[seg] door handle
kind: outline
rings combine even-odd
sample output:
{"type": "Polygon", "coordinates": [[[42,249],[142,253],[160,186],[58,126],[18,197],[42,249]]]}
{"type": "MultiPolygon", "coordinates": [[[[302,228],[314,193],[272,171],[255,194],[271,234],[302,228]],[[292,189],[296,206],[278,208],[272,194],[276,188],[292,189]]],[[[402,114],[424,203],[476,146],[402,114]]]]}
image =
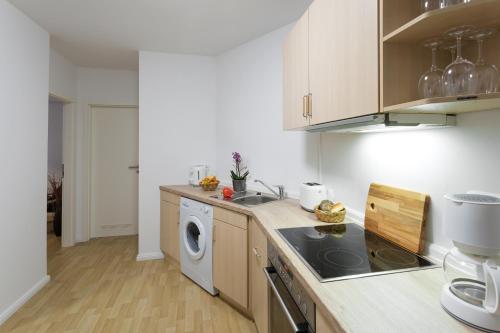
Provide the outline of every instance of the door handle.
{"type": "Polygon", "coordinates": [[[308,95],[304,95],[303,98],[303,110],[302,114],[304,118],[307,118],[308,116],[308,95]]]}
{"type": "Polygon", "coordinates": [[[136,170],[137,175],[139,172],[139,166],[137,165],[135,166],[129,166],[128,169],[131,170],[136,170]]]}
{"type": "Polygon", "coordinates": [[[270,274],[277,274],[277,273],[274,267],[265,267],[263,270],[269,286],[277,300],[288,321],[292,328],[294,333],[308,333],[308,328],[301,324],[298,325],[293,318],[285,303],[285,302],[277,288],[270,274]]]}
{"type": "Polygon", "coordinates": [[[307,111],[308,111],[307,113],[308,117],[312,118],[312,95],[310,92],[307,96],[307,111]]]}

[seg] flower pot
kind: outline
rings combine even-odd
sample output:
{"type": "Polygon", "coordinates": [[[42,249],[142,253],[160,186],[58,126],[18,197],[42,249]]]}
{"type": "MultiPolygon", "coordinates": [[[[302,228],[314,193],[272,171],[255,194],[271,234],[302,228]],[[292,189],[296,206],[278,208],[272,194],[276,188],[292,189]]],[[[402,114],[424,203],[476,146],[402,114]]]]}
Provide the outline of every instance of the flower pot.
{"type": "Polygon", "coordinates": [[[245,192],[246,190],[246,179],[238,180],[233,179],[232,181],[233,183],[233,190],[236,192],[245,192]]]}

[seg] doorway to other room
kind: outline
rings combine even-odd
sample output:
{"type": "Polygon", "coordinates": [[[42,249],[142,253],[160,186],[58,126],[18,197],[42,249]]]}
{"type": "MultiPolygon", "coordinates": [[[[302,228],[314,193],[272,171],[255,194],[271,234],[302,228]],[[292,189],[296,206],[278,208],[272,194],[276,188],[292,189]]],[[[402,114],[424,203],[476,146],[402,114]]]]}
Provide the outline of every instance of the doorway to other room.
{"type": "Polygon", "coordinates": [[[63,156],[63,121],[64,103],[55,97],[49,96],[48,115],[48,146],[47,169],[48,186],[47,191],[47,244],[50,251],[61,247],[62,219],[62,192],[64,171],[63,156]]]}

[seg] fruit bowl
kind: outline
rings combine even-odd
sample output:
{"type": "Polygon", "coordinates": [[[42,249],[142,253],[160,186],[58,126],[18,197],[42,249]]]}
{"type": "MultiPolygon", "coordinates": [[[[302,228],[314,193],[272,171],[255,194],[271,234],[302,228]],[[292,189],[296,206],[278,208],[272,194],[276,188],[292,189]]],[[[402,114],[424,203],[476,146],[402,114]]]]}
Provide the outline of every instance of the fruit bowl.
{"type": "Polygon", "coordinates": [[[219,185],[220,181],[216,179],[212,179],[209,181],[203,181],[203,179],[200,183],[200,185],[204,192],[205,191],[215,191],[219,185]]]}

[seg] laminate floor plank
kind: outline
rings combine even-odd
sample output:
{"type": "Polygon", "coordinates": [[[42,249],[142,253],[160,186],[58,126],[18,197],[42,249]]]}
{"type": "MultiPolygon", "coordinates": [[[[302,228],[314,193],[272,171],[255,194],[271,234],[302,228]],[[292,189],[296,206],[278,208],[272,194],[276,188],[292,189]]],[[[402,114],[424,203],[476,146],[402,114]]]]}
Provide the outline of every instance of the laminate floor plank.
{"type": "Polygon", "coordinates": [[[49,233],[47,242],[49,283],[7,321],[0,328],[0,333],[58,333],[103,332],[136,333],[160,332],[169,333],[257,333],[254,324],[218,297],[213,297],[182,274],[177,264],[162,260],[139,262],[135,260],[137,252],[137,236],[100,238],[68,248],[61,248],[57,238],[49,233]]]}

